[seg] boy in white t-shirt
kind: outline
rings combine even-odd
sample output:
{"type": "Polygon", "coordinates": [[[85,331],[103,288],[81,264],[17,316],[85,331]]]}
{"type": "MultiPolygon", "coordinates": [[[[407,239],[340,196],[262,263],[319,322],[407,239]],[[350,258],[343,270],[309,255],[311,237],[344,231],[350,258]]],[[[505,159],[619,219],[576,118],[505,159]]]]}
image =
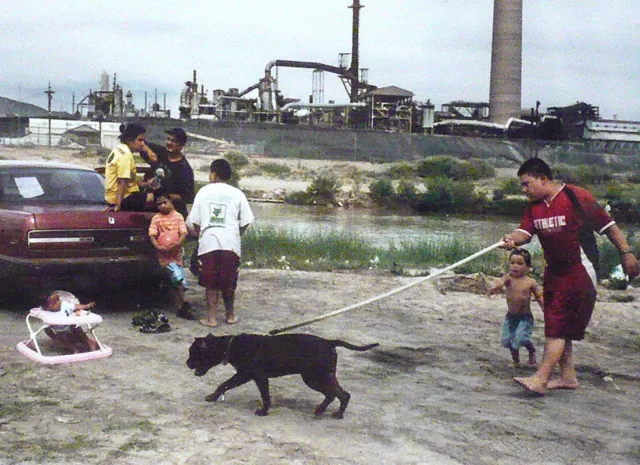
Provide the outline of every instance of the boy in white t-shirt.
{"type": "Polygon", "coordinates": [[[241,236],[253,221],[254,217],[246,197],[242,191],[228,183],[232,175],[232,168],[226,160],[219,159],[212,162],[210,167],[209,184],[200,189],[196,195],[186,223],[190,234],[199,238],[198,253],[199,269],[199,284],[205,288],[209,309],[208,316],[200,320],[201,324],[212,327],[217,326],[216,310],[220,294],[224,302],[227,324],[233,324],[237,322],[234,310],[234,303],[241,252],[241,236]]]}

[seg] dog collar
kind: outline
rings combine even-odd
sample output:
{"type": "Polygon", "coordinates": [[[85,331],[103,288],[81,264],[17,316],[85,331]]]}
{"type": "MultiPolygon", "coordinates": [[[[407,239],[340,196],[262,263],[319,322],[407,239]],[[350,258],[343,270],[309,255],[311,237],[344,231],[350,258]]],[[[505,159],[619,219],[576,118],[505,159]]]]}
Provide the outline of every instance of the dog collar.
{"type": "Polygon", "coordinates": [[[231,344],[234,338],[234,336],[230,336],[226,351],[223,359],[222,362],[223,365],[227,365],[229,361],[230,350],[231,348],[231,344]]]}

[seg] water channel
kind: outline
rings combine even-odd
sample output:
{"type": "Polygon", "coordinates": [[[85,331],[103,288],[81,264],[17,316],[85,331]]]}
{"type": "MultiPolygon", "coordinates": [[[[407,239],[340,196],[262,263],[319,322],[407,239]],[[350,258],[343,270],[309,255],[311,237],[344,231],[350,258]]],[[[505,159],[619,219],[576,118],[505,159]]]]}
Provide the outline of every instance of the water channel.
{"type": "Polygon", "coordinates": [[[512,231],[517,225],[520,219],[511,217],[478,215],[471,216],[442,214],[410,214],[394,212],[386,210],[355,209],[297,206],[285,204],[261,203],[251,203],[252,210],[256,218],[255,225],[305,235],[312,235],[321,232],[335,232],[351,234],[370,244],[380,247],[387,247],[391,244],[397,245],[428,240],[448,242],[454,239],[476,242],[481,246],[494,244],[506,233],[512,231]]]}

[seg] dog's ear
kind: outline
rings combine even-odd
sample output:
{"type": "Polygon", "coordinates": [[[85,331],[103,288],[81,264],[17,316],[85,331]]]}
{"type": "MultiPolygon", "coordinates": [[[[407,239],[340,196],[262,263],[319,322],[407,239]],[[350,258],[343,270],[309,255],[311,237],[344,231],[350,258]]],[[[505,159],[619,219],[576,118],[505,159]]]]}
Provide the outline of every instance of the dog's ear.
{"type": "Polygon", "coordinates": [[[215,344],[218,338],[212,334],[210,332],[208,335],[203,338],[202,337],[203,343],[202,347],[204,347],[208,344],[215,344]]]}
{"type": "Polygon", "coordinates": [[[195,337],[194,344],[193,342],[194,347],[201,348],[205,348],[206,346],[206,340],[205,338],[195,337]]]}

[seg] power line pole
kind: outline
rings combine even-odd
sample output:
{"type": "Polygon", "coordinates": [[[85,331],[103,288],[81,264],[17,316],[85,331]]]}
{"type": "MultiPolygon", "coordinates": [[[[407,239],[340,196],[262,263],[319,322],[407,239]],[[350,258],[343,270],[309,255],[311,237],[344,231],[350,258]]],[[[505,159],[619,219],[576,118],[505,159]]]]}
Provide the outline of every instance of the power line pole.
{"type": "Polygon", "coordinates": [[[48,147],[51,148],[51,112],[52,96],[55,92],[53,91],[49,81],[48,86],[48,87],[45,93],[48,97],[48,147]]]}

